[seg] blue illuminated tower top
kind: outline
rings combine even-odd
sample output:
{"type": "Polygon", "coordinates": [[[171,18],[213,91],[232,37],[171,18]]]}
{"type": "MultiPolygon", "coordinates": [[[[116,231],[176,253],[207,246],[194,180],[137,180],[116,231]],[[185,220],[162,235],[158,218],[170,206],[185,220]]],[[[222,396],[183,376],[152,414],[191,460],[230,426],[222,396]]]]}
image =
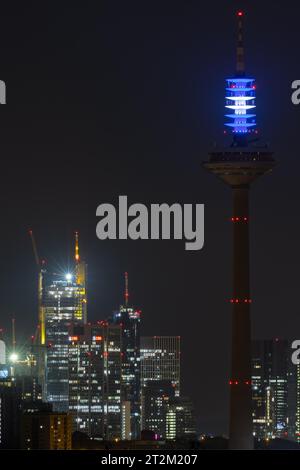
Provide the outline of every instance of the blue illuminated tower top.
{"type": "Polygon", "coordinates": [[[256,87],[254,78],[247,78],[245,74],[244,46],[243,44],[243,11],[237,11],[238,27],[237,58],[235,77],[226,79],[226,100],[225,108],[229,114],[224,114],[228,121],[224,123],[234,136],[234,140],[247,140],[247,135],[257,132],[256,127],[256,117],[255,110],[256,106],[255,101],[255,93],[256,87]]]}

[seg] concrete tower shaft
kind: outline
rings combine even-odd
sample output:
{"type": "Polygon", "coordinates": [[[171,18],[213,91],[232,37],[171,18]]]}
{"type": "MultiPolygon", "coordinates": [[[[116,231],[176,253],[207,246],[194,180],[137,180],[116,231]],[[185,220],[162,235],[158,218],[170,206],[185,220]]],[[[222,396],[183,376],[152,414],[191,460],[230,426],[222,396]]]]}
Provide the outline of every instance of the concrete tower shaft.
{"type": "Polygon", "coordinates": [[[232,319],[231,372],[231,377],[229,382],[230,388],[230,447],[234,449],[238,448],[249,449],[253,447],[252,436],[252,405],[251,382],[251,331],[250,308],[251,301],[250,294],[249,271],[249,188],[246,184],[242,186],[235,186],[233,189],[233,213],[232,217],[233,229],[233,297],[230,302],[233,304],[232,319]]]}
{"type": "Polygon", "coordinates": [[[275,164],[270,151],[251,151],[250,147],[246,149],[230,148],[211,153],[209,161],[203,164],[204,168],[216,175],[232,188],[233,194],[233,210],[231,219],[233,227],[233,292],[230,301],[233,307],[232,316],[231,375],[229,382],[230,386],[230,427],[229,434],[230,438],[229,445],[231,449],[253,449],[252,422],[251,364],[251,329],[250,306],[252,301],[250,293],[249,262],[249,194],[250,184],[260,176],[271,170],[275,164]]]}

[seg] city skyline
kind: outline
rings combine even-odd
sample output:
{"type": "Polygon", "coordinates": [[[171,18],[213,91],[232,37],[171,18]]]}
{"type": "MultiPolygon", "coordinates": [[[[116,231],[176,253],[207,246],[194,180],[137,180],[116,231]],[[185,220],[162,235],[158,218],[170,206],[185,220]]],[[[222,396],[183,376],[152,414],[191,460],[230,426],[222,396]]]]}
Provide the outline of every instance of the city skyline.
{"type": "MultiPolygon", "coordinates": [[[[267,338],[262,341],[252,339],[252,370],[251,375],[252,385],[253,427],[254,436],[264,439],[271,439],[275,437],[299,441],[298,433],[300,425],[297,418],[300,408],[299,395],[299,367],[293,366],[291,358],[291,342],[287,339],[267,338]],[[276,401],[281,399],[280,393],[281,381],[286,388],[284,402],[276,404],[274,409],[268,408],[268,413],[273,417],[266,421],[266,406],[272,406],[264,403],[264,394],[270,390],[276,401]],[[274,357],[260,352],[266,346],[269,351],[273,343],[274,357]],[[280,427],[276,428],[276,424],[280,418],[280,427]],[[284,365],[278,370],[279,361],[284,365]],[[273,365],[271,370],[267,360],[273,365]],[[280,409],[277,417],[277,405],[280,409]],[[278,354],[276,347],[280,348],[278,354]],[[262,369],[257,373],[256,369],[262,369]]],[[[180,394],[185,401],[186,388],[182,386],[181,374],[188,362],[188,357],[184,360],[185,365],[181,363],[181,354],[180,350],[181,336],[162,336],[157,331],[155,336],[142,336],[140,345],[141,361],[141,387],[149,384],[148,394],[155,396],[157,388],[161,386],[164,394],[169,393],[164,390],[174,389],[169,404],[176,403],[175,397],[179,397],[179,390],[183,388],[184,392],[180,394]],[[170,351],[170,356],[161,356],[161,351],[170,351]]],[[[105,337],[104,329],[108,324],[106,318],[110,319],[110,324],[118,326],[122,312],[130,312],[134,318],[141,318],[142,311],[131,307],[128,271],[123,276],[123,301],[119,309],[112,312],[96,322],[91,323],[85,312],[85,322],[81,324],[74,316],[74,323],[68,323],[68,342],[70,350],[69,371],[77,364],[74,360],[81,343],[80,336],[85,341],[82,343],[84,359],[89,338],[93,334],[94,339],[105,337]]],[[[39,330],[37,328],[34,342],[29,338],[27,345],[23,344],[20,350],[15,335],[15,322],[13,320],[11,334],[5,338],[6,354],[1,349],[0,362],[13,367],[17,364],[28,369],[26,374],[30,373],[30,364],[28,358],[32,352],[32,345],[37,346],[40,340],[39,330]],[[18,359],[11,357],[12,353],[18,355],[18,359]],[[28,364],[26,367],[26,356],[28,364]]],[[[48,280],[48,287],[53,295],[53,281],[59,285],[58,290],[73,288],[73,280],[76,276],[76,269],[79,259],[79,232],[74,232],[73,268],[69,265],[69,270],[60,274],[48,272],[43,264],[44,275],[48,280]]],[[[72,392],[72,385],[70,385],[70,407],[70,413],[75,411],[79,417],[81,412],[76,412],[76,393],[72,392]]],[[[47,354],[52,351],[55,342],[54,338],[46,336],[45,346],[48,350],[47,354]]],[[[82,372],[72,370],[70,374],[70,384],[74,383],[74,379],[83,377],[82,372]]],[[[201,427],[201,421],[197,415],[197,431],[200,435],[210,434],[206,429],[201,427]]],[[[69,411],[69,407],[57,407],[56,412],[61,413],[69,411]]],[[[44,400],[52,405],[56,402],[50,396],[44,396],[44,400]]],[[[95,351],[99,348],[96,341],[90,350],[95,351]]],[[[34,356],[38,357],[39,351],[34,348],[34,356]]],[[[51,310],[44,318],[47,325],[47,315],[52,315],[51,310]]],[[[143,417],[143,423],[152,422],[143,417]]],[[[37,310],[36,317],[38,323],[40,316],[37,310]]],[[[172,432],[168,431],[166,436],[172,436],[172,432]]],[[[49,299],[45,304],[49,310],[49,299]]],[[[62,313],[65,307],[61,303],[62,313]]],[[[87,428],[83,428],[83,432],[88,432],[87,428]]],[[[97,397],[96,388],[93,394],[97,397]]],[[[39,293],[37,288],[36,294],[38,298],[39,293]]],[[[115,435],[107,434],[108,438],[115,435]]],[[[46,300],[49,295],[46,290],[46,300]]],[[[1,340],[6,335],[1,334],[1,340]]],[[[102,425],[95,428],[100,430],[102,425]]],[[[87,312],[89,305],[85,305],[87,312]]],[[[82,370],[87,366],[80,366],[82,370]]],[[[86,265],[86,261],[81,261],[86,265]]],[[[17,377],[21,377],[18,372],[17,377]]],[[[119,423],[120,434],[121,428],[119,423]]]]}
{"type": "MultiPolygon", "coordinates": [[[[39,256],[34,234],[30,229],[33,252],[37,266],[36,285],[36,296],[38,300],[37,326],[29,341],[21,349],[16,336],[16,321],[12,318],[12,331],[9,339],[1,331],[0,384],[0,423],[4,430],[0,438],[0,447],[18,445],[18,439],[23,438],[14,432],[9,444],[5,440],[10,433],[6,421],[2,421],[5,407],[11,406],[17,420],[28,437],[19,445],[29,449],[46,440],[44,435],[34,441],[34,427],[37,423],[53,419],[57,428],[62,421],[72,433],[83,433],[91,438],[117,442],[121,440],[140,440],[144,431],[155,433],[156,439],[166,438],[173,439],[189,435],[192,440],[196,431],[193,405],[189,398],[180,396],[180,337],[160,336],[151,337],[149,347],[146,351],[141,348],[140,333],[142,312],[131,304],[128,272],[124,272],[124,284],[123,301],[118,310],[92,324],[88,317],[88,301],[87,264],[80,248],[79,232],[74,233],[73,263],[66,272],[53,272],[39,256]],[[153,411],[144,397],[153,398],[148,389],[163,378],[173,393],[170,403],[166,402],[160,427],[156,429],[155,420],[149,418],[153,411]],[[141,372],[141,365],[149,361],[148,355],[155,356],[155,361],[141,372]],[[29,418],[30,408],[35,409],[36,419],[29,418]]],[[[159,411],[162,397],[157,396],[157,406],[159,411]]],[[[69,442],[69,437],[62,437],[61,443],[69,442]]],[[[61,444],[55,441],[58,449],[61,444]]]]}

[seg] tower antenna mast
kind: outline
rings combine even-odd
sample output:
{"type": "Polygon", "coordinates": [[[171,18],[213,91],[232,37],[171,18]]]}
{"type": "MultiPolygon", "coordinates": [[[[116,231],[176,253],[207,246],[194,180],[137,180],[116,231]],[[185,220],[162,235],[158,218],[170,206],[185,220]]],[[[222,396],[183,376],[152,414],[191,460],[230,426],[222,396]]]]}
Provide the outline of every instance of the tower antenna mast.
{"type": "Polygon", "coordinates": [[[245,74],[245,52],[244,48],[243,27],[243,20],[244,14],[242,11],[238,11],[237,13],[238,31],[237,46],[236,53],[236,75],[239,77],[243,77],[245,74]]]}

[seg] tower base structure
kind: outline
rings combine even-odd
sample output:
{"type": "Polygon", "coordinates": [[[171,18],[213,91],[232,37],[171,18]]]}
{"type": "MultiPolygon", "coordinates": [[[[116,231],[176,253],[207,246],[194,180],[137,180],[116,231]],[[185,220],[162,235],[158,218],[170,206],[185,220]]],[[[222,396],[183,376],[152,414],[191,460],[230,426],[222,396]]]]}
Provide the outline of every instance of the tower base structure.
{"type": "Polygon", "coordinates": [[[253,449],[252,399],[251,380],[251,323],[250,308],[252,301],[250,293],[249,262],[249,192],[251,183],[259,177],[272,170],[275,164],[272,153],[265,148],[245,146],[245,147],[230,147],[211,152],[209,161],[203,163],[203,167],[220,178],[233,189],[233,211],[231,219],[233,226],[233,291],[232,296],[229,300],[232,305],[231,372],[231,376],[229,380],[230,392],[229,435],[229,449],[253,449]]]}

